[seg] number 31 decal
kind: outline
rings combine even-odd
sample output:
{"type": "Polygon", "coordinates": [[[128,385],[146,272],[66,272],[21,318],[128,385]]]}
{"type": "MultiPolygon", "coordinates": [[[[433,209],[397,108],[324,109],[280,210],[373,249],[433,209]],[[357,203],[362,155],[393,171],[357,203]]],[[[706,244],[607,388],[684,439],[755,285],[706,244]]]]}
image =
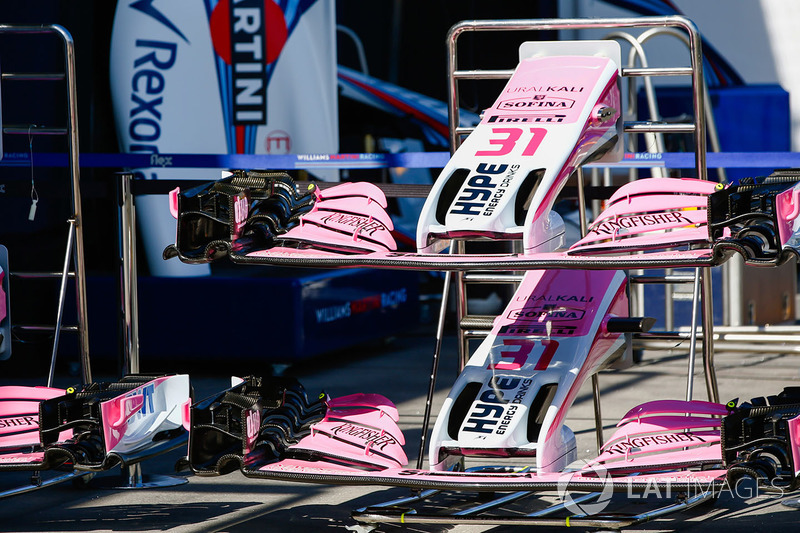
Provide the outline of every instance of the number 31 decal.
{"type": "Polygon", "coordinates": [[[487,369],[492,370],[518,370],[527,362],[528,358],[532,353],[535,347],[539,344],[544,348],[533,370],[546,370],[548,367],[559,344],[556,340],[541,340],[510,338],[502,338],[504,347],[517,346],[518,350],[503,350],[499,351],[500,357],[511,361],[503,361],[489,364],[487,369]]]}
{"type": "Polygon", "coordinates": [[[497,127],[492,129],[493,136],[489,140],[489,144],[497,146],[496,150],[480,150],[475,153],[476,156],[502,156],[511,153],[524,133],[526,138],[530,135],[526,145],[521,155],[526,156],[530,156],[534,154],[538,148],[547,132],[546,128],[529,128],[528,132],[524,128],[510,127],[497,127]]]}

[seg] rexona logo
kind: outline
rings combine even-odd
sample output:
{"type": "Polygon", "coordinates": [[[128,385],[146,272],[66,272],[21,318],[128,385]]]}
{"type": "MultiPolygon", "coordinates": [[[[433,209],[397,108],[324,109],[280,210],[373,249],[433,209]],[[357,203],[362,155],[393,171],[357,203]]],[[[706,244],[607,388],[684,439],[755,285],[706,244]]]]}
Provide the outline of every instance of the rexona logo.
{"type": "Polygon", "coordinates": [[[279,6],[271,0],[221,0],[214,8],[210,18],[210,31],[215,52],[225,63],[231,66],[229,87],[233,98],[232,120],[235,125],[262,125],[267,123],[267,65],[277,60],[288,38],[288,31],[284,14],[279,6]]]}
{"type": "Polygon", "coordinates": [[[544,110],[560,110],[573,108],[574,100],[565,98],[556,97],[540,94],[501,101],[497,109],[503,111],[528,111],[541,109],[544,110]]]}

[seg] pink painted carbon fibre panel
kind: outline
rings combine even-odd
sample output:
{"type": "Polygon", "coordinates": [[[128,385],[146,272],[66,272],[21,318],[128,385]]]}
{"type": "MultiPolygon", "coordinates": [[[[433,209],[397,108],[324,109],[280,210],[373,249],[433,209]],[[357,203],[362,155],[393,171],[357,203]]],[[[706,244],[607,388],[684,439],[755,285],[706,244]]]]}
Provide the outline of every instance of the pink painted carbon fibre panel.
{"type": "Polygon", "coordinates": [[[346,213],[374,219],[380,222],[390,230],[394,229],[393,222],[385,209],[376,202],[367,198],[359,197],[354,197],[350,198],[338,198],[315,202],[311,212],[346,213]]]}
{"type": "MultiPolygon", "coordinates": [[[[277,246],[264,250],[260,250],[247,254],[251,257],[282,257],[301,258],[305,257],[320,260],[330,260],[349,256],[340,253],[328,250],[322,250],[310,248],[298,248],[282,246],[277,246]]],[[[369,252],[362,255],[372,255],[374,252],[369,252]]]]}
{"type": "Polygon", "coordinates": [[[44,460],[44,452],[38,452],[26,453],[22,452],[16,452],[12,453],[8,453],[0,454],[0,465],[24,465],[33,464],[40,465],[44,460]]]}
{"type": "Polygon", "coordinates": [[[564,252],[555,252],[535,254],[430,254],[398,252],[378,252],[344,255],[322,250],[308,250],[283,247],[248,252],[245,257],[248,262],[279,265],[296,265],[295,261],[302,260],[307,267],[350,267],[367,266],[375,268],[426,270],[459,270],[476,269],[500,271],[507,270],[530,270],[548,268],[564,269],[569,268],[595,269],[599,270],[627,268],[666,268],[672,266],[711,266],[724,262],[724,258],[718,260],[710,249],[697,249],[674,251],[660,251],[634,255],[623,254],[598,256],[584,255],[570,255],[564,252]]]}
{"type": "Polygon", "coordinates": [[[714,182],[692,178],[647,178],[634,181],[626,184],[615,192],[611,197],[608,202],[610,206],[630,196],[643,195],[647,195],[656,193],[680,195],[709,195],[715,191],[717,184],[714,182]]]}
{"type": "Polygon", "coordinates": [[[617,440],[604,446],[602,452],[597,460],[601,461],[616,457],[623,457],[630,461],[641,456],[648,456],[677,450],[686,449],[686,459],[690,460],[692,456],[691,449],[695,447],[706,447],[720,442],[720,434],[719,430],[701,431],[679,431],[662,430],[652,434],[632,434],[626,438],[617,440]]]}
{"type": "Polygon", "coordinates": [[[169,199],[169,206],[171,215],[177,220],[179,212],[178,205],[178,196],[180,193],[180,187],[176,187],[176,188],[170,191],[168,195],[169,199]]]}
{"type": "Polygon", "coordinates": [[[661,414],[683,414],[706,415],[713,415],[724,416],[729,414],[727,407],[721,404],[697,400],[688,401],[680,400],[655,400],[638,405],[626,413],[618,424],[619,427],[633,420],[652,415],[661,414]]]}
{"type": "Polygon", "coordinates": [[[707,196],[703,195],[689,195],[668,193],[658,194],[653,193],[647,195],[629,196],[620,200],[606,208],[601,214],[600,218],[604,219],[645,212],[657,212],[671,210],[680,210],[690,208],[700,208],[705,210],[707,201],[707,196]]]}
{"type": "Polygon", "coordinates": [[[631,473],[641,473],[653,468],[664,469],[672,466],[704,465],[722,463],[722,458],[719,437],[715,440],[710,440],[707,445],[684,448],[679,448],[654,454],[646,454],[632,453],[626,456],[625,454],[611,456],[607,454],[603,454],[588,464],[593,466],[602,464],[605,469],[611,472],[616,471],[625,471],[631,473]]]}
{"type": "Polygon", "coordinates": [[[613,252],[619,249],[644,249],[656,247],[673,247],[689,243],[709,243],[707,208],[708,197],[715,189],[715,184],[693,179],[651,178],[628,183],[619,189],[612,197],[610,204],[588,228],[587,235],[570,248],[571,253],[613,252]]]}
{"type": "Polygon", "coordinates": [[[391,228],[384,224],[380,219],[367,215],[342,212],[329,212],[322,210],[309,212],[301,217],[300,228],[310,223],[325,229],[342,234],[351,234],[354,241],[370,240],[378,242],[390,250],[396,249],[396,245],[390,232],[391,228]]]}
{"type": "MultiPolygon", "coordinates": [[[[40,441],[39,430],[39,405],[41,401],[61,396],[66,392],[62,389],[45,387],[3,386],[0,389],[0,448],[12,448],[22,446],[38,445],[40,441]]],[[[72,435],[72,430],[66,432],[62,432],[61,437],[68,438],[72,435]]]]}
{"type": "Polygon", "coordinates": [[[718,428],[721,424],[721,418],[690,416],[666,415],[668,416],[655,415],[631,420],[627,423],[618,427],[613,436],[604,445],[604,447],[615,444],[619,440],[624,440],[633,436],[653,434],[665,431],[679,431],[691,429],[706,428],[718,428]]]}
{"type": "Polygon", "coordinates": [[[4,320],[7,315],[6,297],[6,293],[2,286],[2,282],[5,276],[4,270],[0,266],[0,321],[4,320]]]}
{"type": "Polygon", "coordinates": [[[326,400],[325,404],[330,409],[336,410],[353,409],[373,409],[381,412],[396,422],[399,421],[399,413],[395,404],[383,396],[378,394],[368,393],[359,393],[335,398],[326,400]]]}
{"type": "Polygon", "coordinates": [[[316,452],[323,456],[332,456],[338,458],[348,458],[354,461],[371,464],[377,469],[404,466],[408,461],[400,442],[390,431],[381,430],[351,422],[331,421],[324,420],[312,426],[311,434],[301,439],[299,443],[288,448],[289,453],[296,452],[300,450],[316,452]]]}
{"type": "Polygon", "coordinates": [[[795,467],[795,476],[800,475],[800,415],[788,421],[788,425],[790,441],[790,445],[794,467],[795,467]]]}
{"type": "Polygon", "coordinates": [[[405,445],[405,439],[397,423],[381,411],[365,409],[344,409],[340,410],[331,410],[326,413],[324,421],[329,422],[347,422],[365,427],[370,427],[389,434],[397,440],[401,445],[405,445]]]}
{"type": "Polygon", "coordinates": [[[618,254],[623,251],[644,251],[650,249],[668,249],[695,243],[706,245],[709,241],[704,213],[703,220],[699,226],[687,226],[687,221],[695,217],[682,213],[678,215],[685,222],[676,222],[669,224],[662,224],[640,231],[628,229],[618,229],[608,230],[608,234],[602,234],[597,229],[570,247],[569,254],[618,254]]]}
{"type": "Polygon", "coordinates": [[[725,480],[728,471],[720,469],[716,470],[692,471],[680,470],[664,472],[644,473],[633,477],[623,476],[598,479],[596,470],[590,467],[576,471],[539,474],[531,472],[505,473],[453,472],[394,468],[375,473],[334,465],[321,465],[315,462],[296,460],[284,460],[279,462],[259,467],[254,474],[260,477],[274,477],[284,479],[329,483],[357,483],[365,485],[437,487],[443,484],[480,486],[484,489],[514,484],[514,490],[556,490],[560,484],[569,483],[570,490],[580,490],[581,485],[596,487],[599,482],[604,485],[608,484],[620,490],[632,487],[651,488],[659,484],[676,486],[709,487],[725,480]]]}
{"type": "Polygon", "coordinates": [[[602,57],[584,56],[561,56],[557,57],[536,57],[522,60],[515,73],[493,106],[484,113],[482,123],[493,123],[492,117],[546,111],[557,112],[562,120],[558,123],[573,123],[578,120],[587,103],[591,90],[598,82],[602,69],[610,60],[602,57]],[[526,68],[528,64],[536,68],[526,68]]]}
{"type": "Polygon", "coordinates": [[[539,335],[547,335],[546,323],[550,323],[550,336],[555,337],[567,336],[572,338],[589,333],[600,303],[608,290],[609,284],[615,275],[614,271],[565,270],[557,271],[542,270],[532,272],[525,276],[512,301],[501,316],[496,319],[490,335],[502,336],[507,335],[509,327],[537,329],[539,335]]]}
{"type": "Polygon", "coordinates": [[[317,188],[315,192],[317,196],[318,200],[326,200],[338,198],[355,197],[362,197],[370,199],[378,203],[381,207],[386,208],[388,205],[385,195],[382,190],[373,184],[366,182],[350,182],[331,187],[324,190],[317,188]]]}
{"type": "MultiPolygon", "coordinates": [[[[538,219],[551,209],[561,189],[565,185],[567,180],[586,157],[594,149],[596,144],[610,131],[617,127],[610,121],[601,124],[590,121],[584,126],[578,139],[560,171],[558,176],[549,188],[545,196],[534,211],[534,219],[538,219]]],[[[605,87],[601,96],[597,101],[618,110],[621,108],[620,97],[618,86],[618,76],[609,80],[605,87]]],[[[618,112],[616,119],[620,117],[618,112]]]]}
{"type": "Polygon", "coordinates": [[[786,244],[794,232],[795,222],[800,214],[800,184],[793,187],[782,192],[775,197],[778,224],[779,236],[782,245],[786,244]]]}
{"type": "Polygon", "coordinates": [[[323,420],[312,425],[310,434],[288,448],[289,457],[305,454],[310,454],[320,462],[338,464],[353,462],[353,468],[366,468],[368,464],[374,470],[404,466],[408,460],[402,447],[406,440],[396,422],[399,416],[395,405],[383,396],[375,394],[354,394],[348,396],[326,400],[327,411],[323,420]]]}
{"type": "Polygon", "coordinates": [[[312,246],[316,245],[337,248],[347,251],[384,251],[396,249],[396,245],[388,229],[377,221],[371,221],[366,217],[359,217],[352,215],[333,214],[316,212],[304,215],[300,224],[275,239],[279,242],[284,241],[299,241],[312,246]]]}

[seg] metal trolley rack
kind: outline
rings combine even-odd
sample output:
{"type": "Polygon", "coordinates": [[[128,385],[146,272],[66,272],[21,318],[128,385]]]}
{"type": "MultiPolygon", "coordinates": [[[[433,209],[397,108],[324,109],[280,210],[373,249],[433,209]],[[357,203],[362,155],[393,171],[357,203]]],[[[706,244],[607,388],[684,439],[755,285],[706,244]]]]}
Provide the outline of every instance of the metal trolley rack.
{"type": "Polygon", "coordinates": [[[12,277],[31,279],[43,279],[60,278],[58,309],[54,326],[14,325],[21,330],[53,330],[53,345],[47,385],[52,386],[60,333],[64,331],[76,332],[79,340],[83,383],[92,381],[89,351],[87,316],[86,277],[81,205],[75,61],[74,42],[69,32],[60,25],[25,26],[0,24],[0,35],[55,35],[63,44],[64,64],[64,73],[20,73],[2,72],[3,83],[52,82],[64,82],[66,99],[65,127],[56,127],[33,125],[3,125],[3,134],[14,135],[55,135],[67,137],[68,169],[71,181],[71,215],[68,220],[69,227],[62,272],[11,272],[12,277]],[[75,280],[77,315],[76,326],[63,326],[64,307],[69,277],[75,280]]]}
{"type": "MultiPolygon", "coordinates": [[[[3,72],[1,78],[3,83],[62,82],[65,86],[66,105],[65,126],[18,125],[2,124],[2,133],[7,135],[50,136],[65,136],[67,141],[68,161],[68,170],[71,181],[70,207],[72,213],[68,220],[69,226],[62,272],[9,272],[12,278],[37,280],[50,279],[60,279],[60,284],[57,311],[54,326],[14,324],[12,329],[23,331],[53,331],[52,349],[47,386],[53,386],[56,360],[61,332],[77,333],[79,344],[82,382],[87,383],[92,382],[92,375],[89,354],[87,315],[86,274],[82,225],[77,110],[75,57],[74,43],[71,34],[60,25],[25,26],[0,24],[0,35],[27,35],[36,36],[53,35],[59,39],[63,47],[64,71],[59,73],[39,72],[3,72]],[[68,279],[74,279],[77,311],[75,325],[64,325],[63,321],[68,279]]],[[[29,485],[0,493],[0,497],[20,494],[87,475],[86,472],[61,473],[44,479],[35,471],[29,485]]]]}
{"type": "MultiPolygon", "coordinates": [[[[472,129],[460,127],[459,106],[459,80],[501,80],[510,78],[514,71],[484,69],[462,70],[458,58],[458,41],[464,34],[479,32],[597,29],[618,29],[676,28],[687,35],[690,60],[690,66],[652,68],[623,66],[620,73],[625,77],[678,76],[691,78],[694,122],[686,124],[673,124],[656,121],[626,122],[623,131],[630,134],[653,133],[690,133],[694,139],[696,177],[707,180],[706,155],[706,110],[704,101],[701,39],[696,26],[686,18],[673,16],[648,18],[465,21],[452,27],[447,35],[448,58],[449,116],[451,151],[455,151],[472,129]]],[[[451,513],[426,514],[409,507],[435,495],[439,491],[429,490],[385,503],[353,511],[354,518],[361,524],[395,523],[437,523],[483,525],[525,525],[564,526],[564,519],[552,517],[565,509],[563,502],[528,515],[502,516],[486,516],[480,513],[494,510],[532,494],[526,491],[497,495],[496,499],[451,513]]],[[[522,276],[513,273],[457,271],[446,273],[441,316],[439,321],[432,374],[423,422],[422,440],[417,468],[421,468],[431,410],[434,383],[444,330],[444,317],[451,281],[455,288],[458,325],[459,362],[462,367],[469,356],[469,340],[486,336],[495,317],[470,314],[467,308],[467,287],[476,284],[517,284],[522,276]]],[[[694,276],[630,276],[630,283],[694,283],[695,307],[701,301],[702,353],[708,401],[719,402],[713,355],[713,316],[710,267],[697,268],[694,276]]],[[[691,498],[633,516],[599,518],[590,516],[572,517],[566,525],[615,529],[632,526],[664,515],[693,507],[709,500],[713,495],[701,493],[691,498]]],[[[592,379],[598,447],[602,444],[602,423],[599,402],[599,383],[595,374],[592,379]]],[[[686,338],[692,340],[687,390],[687,398],[691,399],[695,329],[686,338]]],[[[577,170],[579,206],[585,199],[582,172],[577,170]]],[[[467,254],[465,241],[452,241],[451,251],[467,254]]],[[[600,494],[593,493],[574,498],[576,503],[595,500],[600,494]]],[[[585,215],[581,213],[581,231],[585,232],[586,224],[585,215]]]]}

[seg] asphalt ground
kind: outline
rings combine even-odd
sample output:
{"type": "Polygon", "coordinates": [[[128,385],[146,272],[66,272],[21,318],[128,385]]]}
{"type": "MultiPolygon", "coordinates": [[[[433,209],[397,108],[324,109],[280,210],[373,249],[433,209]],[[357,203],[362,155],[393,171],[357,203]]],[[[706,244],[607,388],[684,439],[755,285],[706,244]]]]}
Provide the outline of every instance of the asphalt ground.
{"type": "MultiPolygon", "coordinates": [[[[68,482],[0,500],[0,532],[96,531],[127,532],[165,531],[174,532],[278,532],[359,531],[350,511],[409,495],[408,489],[377,487],[316,485],[250,479],[237,472],[219,477],[198,477],[185,472],[175,474],[174,465],[185,452],[177,450],[142,463],[143,480],[189,481],[173,487],[132,489],[119,469],[100,474],[87,483],[68,482]]],[[[291,370],[311,394],[324,390],[333,397],[358,392],[378,392],[397,403],[410,466],[415,464],[435,337],[431,328],[425,327],[388,343],[335,354],[291,370]]],[[[760,493],[745,489],[722,492],[714,503],[635,526],[625,531],[759,532],[764,531],[795,531],[800,520],[800,512],[780,504],[792,496],[760,493]]],[[[608,371],[600,374],[603,419],[607,437],[619,418],[633,406],[652,399],[683,399],[686,390],[687,356],[684,346],[670,351],[646,352],[641,363],[623,371],[608,371]]],[[[800,386],[800,361],[799,356],[756,352],[716,353],[716,363],[721,401],[776,394],[786,386],[800,386]]],[[[566,420],[577,436],[580,459],[594,457],[595,437],[591,386],[586,383],[566,420]]],[[[189,369],[197,399],[227,387],[229,372],[247,374],[248,368],[215,369],[189,369]]],[[[557,530],[550,527],[533,528],[479,525],[405,525],[381,525],[376,531],[488,531],[557,530]]],[[[444,342],[434,410],[435,414],[456,374],[455,340],[449,337],[444,342]]],[[[675,496],[650,492],[647,498],[618,495],[611,501],[615,509],[634,514],[671,503],[675,496]]],[[[419,510],[433,511],[485,501],[485,496],[455,492],[438,494],[419,510]]],[[[557,495],[529,496],[508,507],[510,513],[525,514],[557,501],[557,495]]],[[[29,473],[0,473],[0,491],[29,484],[29,473]]],[[[706,399],[700,364],[694,378],[697,399],[706,399]]],[[[142,371],[147,371],[152,363],[144,359],[142,371]]]]}

